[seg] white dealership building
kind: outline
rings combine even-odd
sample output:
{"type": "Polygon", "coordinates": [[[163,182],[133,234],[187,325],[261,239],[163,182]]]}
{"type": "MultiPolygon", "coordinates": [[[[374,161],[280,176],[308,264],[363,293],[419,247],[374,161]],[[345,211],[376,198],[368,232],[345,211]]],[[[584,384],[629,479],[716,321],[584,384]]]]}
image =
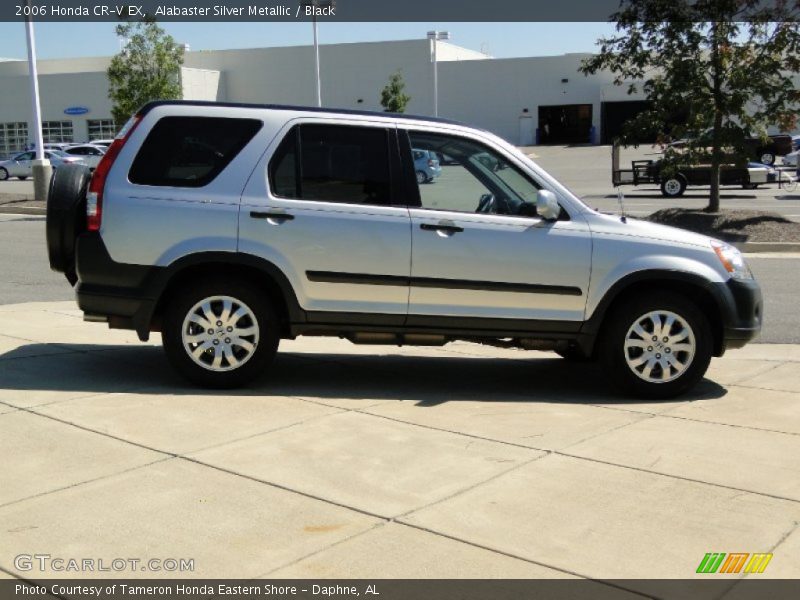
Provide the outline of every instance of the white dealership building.
{"type": "MultiPolygon", "coordinates": [[[[446,42],[416,40],[324,45],[320,47],[323,106],[336,108],[380,110],[379,95],[392,73],[401,69],[411,99],[407,112],[430,116],[434,110],[434,72],[432,44],[437,43],[439,115],[485,128],[516,144],[555,143],[605,143],[615,135],[624,119],[644,106],[641,98],[627,96],[626,89],[614,86],[608,72],[586,77],[577,71],[586,54],[500,59],[446,42]]],[[[251,103],[314,105],[316,101],[313,46],[284,47],[186,52],[181,78],[185,99],[251,103]]],[[[111,57],[39,60],[40,85],[45,141],[83,141],[112,137],[118,124],[112,123],[106,71],[111,57]]],[[[0,156],[23,149],[32,139],[27,60],[0,59],[0,156]]]]}

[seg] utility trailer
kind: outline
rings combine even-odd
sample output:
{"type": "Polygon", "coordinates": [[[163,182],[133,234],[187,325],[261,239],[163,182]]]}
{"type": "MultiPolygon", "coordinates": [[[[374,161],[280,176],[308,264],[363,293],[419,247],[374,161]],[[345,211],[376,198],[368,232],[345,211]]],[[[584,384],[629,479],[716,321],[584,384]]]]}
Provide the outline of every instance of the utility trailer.
{"type": "MultiPolygon", "coordinates": [[[[663,160],[632,160],[630,169],[620,169],[620,147],[615,144],[612,148],[612,182],[615,187],[626,185],[659,185],[663,196],[674,198],[682,196],[688,186],[709,186],[711,181],[711,165],[681,166],[668,175],[662,175],[663,160]]],[[[748,189],[763,183],[770,183],[766,166],[750,168],[745,164],[727,164],[722,166],[720,173],[720,185],[739,185],[748,189]]]]}

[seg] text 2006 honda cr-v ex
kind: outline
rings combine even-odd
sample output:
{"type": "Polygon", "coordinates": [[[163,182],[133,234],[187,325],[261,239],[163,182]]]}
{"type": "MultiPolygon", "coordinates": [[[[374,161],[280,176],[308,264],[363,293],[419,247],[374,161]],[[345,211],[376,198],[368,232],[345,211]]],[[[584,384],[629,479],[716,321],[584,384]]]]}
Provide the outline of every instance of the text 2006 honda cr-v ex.
{"type": "Polygon", "coordinates": [[[267,370],[281,339],[307,335],[339,336],[366,344],[440,345],[457,340],[554,351],[568,359],[598,358],[614,383],[626,393],[653,398],[673,397],[692,387],[706,372],[711,357],[742,346],[759,333],[762,319],[761,292],[740,252],[724,243],[681,230],[594,212],[514,147],[487,132],[443,120],[340,110],[186,102],[149,103],[125,125],[92,176],[82,167],[59,168],[51,185],[47,226],[50,261],[76,288],[77,302],[88,320],[136,330],[141,340],[160,330],[168,359],[184,377],[203,386],[226,387],[244,384],[267,370]],[[418,149],[440,158],[442,174],[430,182],[417,176],[413,155],[418,149]]]}

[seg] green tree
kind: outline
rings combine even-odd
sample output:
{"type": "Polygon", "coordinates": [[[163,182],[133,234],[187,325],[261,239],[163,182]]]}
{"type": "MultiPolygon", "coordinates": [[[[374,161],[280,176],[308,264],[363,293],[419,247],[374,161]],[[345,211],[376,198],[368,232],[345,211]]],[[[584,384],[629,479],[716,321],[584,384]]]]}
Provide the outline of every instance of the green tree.
{"type": "Polygon", "coordinates": [[[153,100],[182,99],[182,88],[180,78],[180,69],[184,59],[184,49],[156,23],[154,19],[149,17],[141,22],[126,22],[116,26],[116,35],[126,41],[124,48],[113,57],[107,71],[109,82],[109,97],[113,103],[112,114],[116,123],[120,126],[128,120],[143,104],[153,100]]]}
{"type": "Polygon", "coordinates": [[[404,113],[411,98],[405,92],[405,84],[401,70],[398,70],[390,76],[388,84],[382,89],[380,102],[386,112],[399,113],[404,113]]]}
{"type": "Polygon", "coordinates": [[[711,164],[711,188],[707,212],[717,212],[719,208],[721,166],[735,153],[741,160],[746,152],[745,139],[754,135],[765,139],[768,125],[776,125],[785,131],[796,127],[799,95],[791,77],[800,71],[800,34],[796,2],[753,0],[623,0],[620,11],[610,18],[617,23],[617,35],[599,39],[600,53],[584,61],[580,70],[587,75],[603,70],[613,72],[616,86],[627,85],[629,95],[642,90],[650,102],[650,108],[626,124],[619,142],[636,144],[637,140],[649,137],[664,143],[673,139],[688,138],[686,148],[679,151],[668,148],[664,155],[668,172],[678,164],[711,164]]]}

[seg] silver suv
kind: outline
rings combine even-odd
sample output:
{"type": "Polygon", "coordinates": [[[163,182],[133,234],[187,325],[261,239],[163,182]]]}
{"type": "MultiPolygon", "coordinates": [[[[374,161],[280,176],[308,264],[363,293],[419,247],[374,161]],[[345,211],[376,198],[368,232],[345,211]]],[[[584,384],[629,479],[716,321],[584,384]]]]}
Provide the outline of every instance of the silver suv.
{"type": "Polygon", "coordinates": [[[705,374],[711,358],[745,344],[761,331],[761,291],[737,249],[701,235],[593,211],[517,149],[488,132],[445,120],[342,110],[191,102],[149,103],[127,123],[90,177],[86,167],[59,168],[51,184],[47,228],[51,267],[67,275],[87,320],[138,331],[141,340],[160,330],[168,359],[184,377],[206,387],[239,386],[266,372],[280,341],[302,335],[339,336],[364,344],[442,345],[454,340],[556,352],[571,360],[600,359],[608,375],[625,393],[663,399],[685,392],[705,374]],[[447,157],[434,184],[417,184],[412,148],[447,157]]]}

